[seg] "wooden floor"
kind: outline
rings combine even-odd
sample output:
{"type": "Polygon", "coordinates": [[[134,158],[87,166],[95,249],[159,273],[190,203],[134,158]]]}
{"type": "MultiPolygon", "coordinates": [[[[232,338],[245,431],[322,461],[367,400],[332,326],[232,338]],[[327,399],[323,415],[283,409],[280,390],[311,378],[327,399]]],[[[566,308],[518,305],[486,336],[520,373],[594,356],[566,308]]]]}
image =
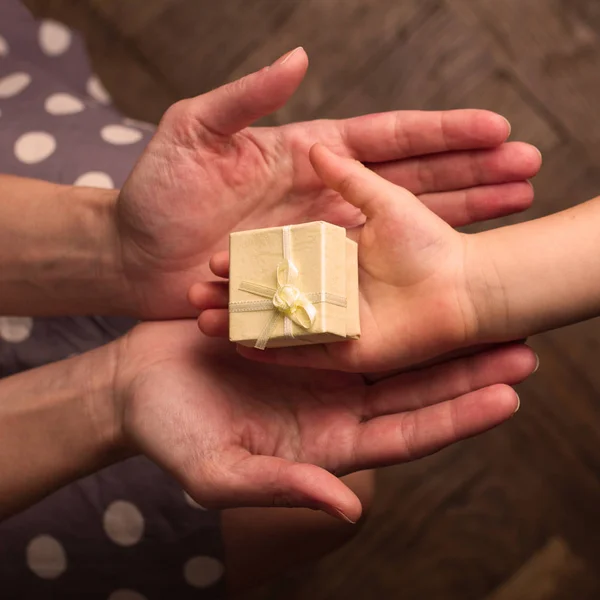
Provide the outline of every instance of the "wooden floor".
{"type": "MultiPolygon", "coordinates": [[[[202,92],[268,63],[288,49],[304,44],[312,60],[311,72],[296,98],[269,123],[405,108],[441,109],[460,107],[484,107],[499,111],[512,121],[514,138],[533,142],[545,153],[545,167],[536,182],[537,204],[523,218],[537,217],[600,194],[600,2],[593,0],[197,0],[25,0],[40,14],[53,14],[85,30],[95,66],[119,105],[133,117],[155,120],[174,99],[202,92]]],[[[275,582],[260,598],[349,600],[401,598],[405,600],[583,600],[600,598],[600,323],[591,322],[536,338],[532,343],[541,356],[541,371],[519,389],[523,406],[517,417],[494,432],[452,448],[424,461],[380,471],[378,496],[371,519],[353,544],[303,573],[275,582]]]]}

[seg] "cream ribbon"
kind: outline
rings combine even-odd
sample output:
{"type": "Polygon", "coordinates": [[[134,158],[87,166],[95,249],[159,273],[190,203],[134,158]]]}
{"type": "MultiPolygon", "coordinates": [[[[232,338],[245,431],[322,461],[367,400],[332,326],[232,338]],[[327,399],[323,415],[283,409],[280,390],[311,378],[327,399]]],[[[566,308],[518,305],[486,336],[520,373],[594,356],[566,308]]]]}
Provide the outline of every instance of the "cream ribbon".
{"type": "Polygon", "coordinates": [[[248,281],[242,281],[239,287],[240,290],[269,299],[264,301],[252,301],[230,302],[229,311],[233,313],[274,310],[273,314],[262,330],[255,344],[255,348],[264,350],[280,318],[284,318],[284,338],[293,338],[293,322],[307,331],[313,326],[317,315],[315,304],[324,302],[343,307],[347,306],[346,298],[325,292],[320,292],[305,294],[295,285],[300,273],[291,258],[291,227],[285,225],[282,229],[283,255],[283,261],[278,264],[276,277],[278,287],[275,289],[248,281]]]}

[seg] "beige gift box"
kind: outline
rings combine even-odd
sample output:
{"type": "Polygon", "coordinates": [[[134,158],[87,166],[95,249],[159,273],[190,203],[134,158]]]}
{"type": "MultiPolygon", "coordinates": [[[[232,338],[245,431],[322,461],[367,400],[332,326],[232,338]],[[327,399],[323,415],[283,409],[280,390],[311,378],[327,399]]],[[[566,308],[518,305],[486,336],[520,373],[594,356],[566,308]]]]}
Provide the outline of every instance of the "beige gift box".
{"type": "Polygon", "coordinates": [[[238,232],[230,234],[229,328],[230,340],[244,345],[265,348],[334,342],[360,338],[357,243],[347,238],[345,229],[325,222],[313,222],[306,224],[238,232]]]}

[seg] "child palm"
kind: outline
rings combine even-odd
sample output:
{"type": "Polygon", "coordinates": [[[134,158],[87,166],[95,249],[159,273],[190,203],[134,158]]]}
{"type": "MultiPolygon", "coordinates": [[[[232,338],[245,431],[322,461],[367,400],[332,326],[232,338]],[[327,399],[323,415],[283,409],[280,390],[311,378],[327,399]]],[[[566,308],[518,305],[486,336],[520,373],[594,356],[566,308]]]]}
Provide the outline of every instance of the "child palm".
{"type": "MultiPolygon", "coordinates": [[[[464,265],[467,246],[467,236],[460,234],[427,208],[412,194],[380,177],[357,161],[337,156],[323,146],[317,144],[311,148],[310,158],[314,168],[326,184],[363,212],[367,219],[359,234],[360,311],[362,335],[359,341],[259,351],[251,348],[239,348],[242,355],[264,362],[354,371],[378,371],[411,366],[468,344],[471,324],[469,298],[464,281],[464,265]]],[[[200,316],[199,325],[206,333],[225,332],[218,324],[224,316],[208,309],[200,316]]],[[[224,274],[218,259],[213,262],[215,274],[224,274]]]]}

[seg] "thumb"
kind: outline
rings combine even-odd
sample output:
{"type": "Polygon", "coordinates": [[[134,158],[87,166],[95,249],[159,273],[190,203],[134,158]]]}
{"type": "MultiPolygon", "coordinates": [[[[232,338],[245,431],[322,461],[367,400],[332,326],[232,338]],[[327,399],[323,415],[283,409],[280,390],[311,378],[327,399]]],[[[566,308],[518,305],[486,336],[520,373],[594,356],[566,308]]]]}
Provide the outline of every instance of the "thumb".
{"type": "MultiPolygon", "coordinates": [[[[251,455],[241,461],[234,462],[232,469],[227,471],[222,480],[215,486],[218,490],[215,496],[211,494],[210,503],[222,508],[228,506],[262,506],[301,507],[321,510],[333,517],[346,522],[356,523],[363,512],[360,500],[342,481],[331,473],[313,464],[292,462],[281,458],[258,455],[251,455]]],[[[198,496],[203,500],[201,492],[198,496]]]]}
{"type": "Polygon", "coordinates": [[[405,209],[419,206],[423,206],[413,194],[381,177],[354,159],[338,156],[321,144],[314,144],[311,149],[309,156],[313,167],[319,176],[328,187],[338,192],[347,202],[360,209],[368,219],[374,219],[377,215],[401,208],[405,209]]]}
{"type": "Polygon", "coordinates": [[[301,46],[281,57],[270,66],[186,102],[186,110],[202,125],[211,132],[224,136],[229,136],[249,126],[258,119],[279,109],[289,100],[304,78],[308,65],[308,57],[301,46]]]}

